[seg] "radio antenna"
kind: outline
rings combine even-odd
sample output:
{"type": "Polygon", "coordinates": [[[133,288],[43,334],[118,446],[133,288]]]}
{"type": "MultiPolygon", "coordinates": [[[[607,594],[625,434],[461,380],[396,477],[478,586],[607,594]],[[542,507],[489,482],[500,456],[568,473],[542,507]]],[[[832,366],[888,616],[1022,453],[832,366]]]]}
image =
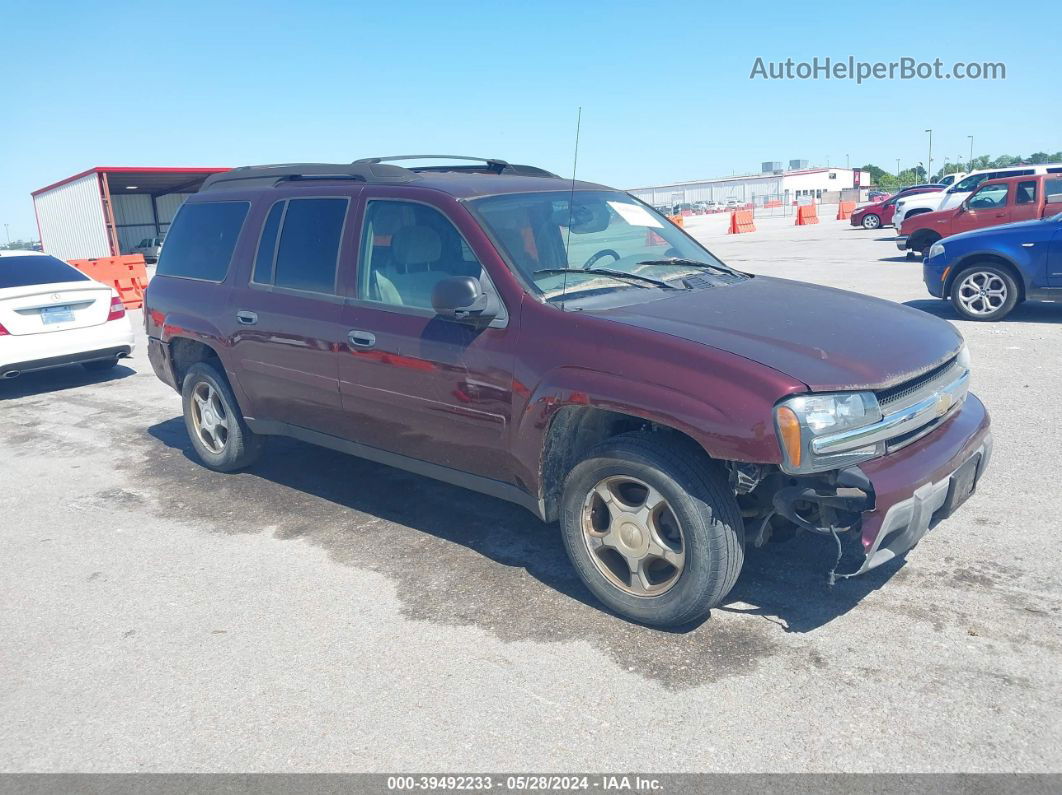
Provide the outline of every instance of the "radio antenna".
{"type": "Polygon", "coordinates": [[[565,249],[565,272],[563,278],[561,300],[562,310],[564,307],[564,297],[566,296],[567,276],[567,272],[570,266],[568,255],[570,244],[571,227],[573,218],[574,196],[578,158],[578,154],[581,125],[581,105],[578,110],[572,173],[569,204],[569,213],[565,249]]]}

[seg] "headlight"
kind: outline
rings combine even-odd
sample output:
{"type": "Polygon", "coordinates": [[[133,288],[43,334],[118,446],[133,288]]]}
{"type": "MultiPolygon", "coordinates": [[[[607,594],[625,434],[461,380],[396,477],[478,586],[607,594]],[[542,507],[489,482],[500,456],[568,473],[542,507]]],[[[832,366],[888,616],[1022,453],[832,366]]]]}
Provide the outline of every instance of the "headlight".
{"type": "Polygon", "coordinates": [[[944,254],[944,246],[939,242],[933,244],[930,248],[928,252],[928,258],[932,259],[937,256],[944,254]]]}
{"type": "Polygon", "coordinates": [[[957,356],[956,360],[960,366],[967,370],[970,370],[971,364],[971,356],[969,352],[968,347],[964,344],[957,356]]]}
{"type": "Polygon", "coordinates": [[[824,454],[816,452],[814,443],[816,439],[873,424],[881,420],[882,414],[875,395],[869,392],[855,393],[817,394],[797,396],[784,401],[775,408],[776,428],[785,459],[782,469],[792,474],[803,474],[839,468],[882,455],[885,451],[884,442],[877,442],[855,450],[849,450],[842,453],[824,454]]]}

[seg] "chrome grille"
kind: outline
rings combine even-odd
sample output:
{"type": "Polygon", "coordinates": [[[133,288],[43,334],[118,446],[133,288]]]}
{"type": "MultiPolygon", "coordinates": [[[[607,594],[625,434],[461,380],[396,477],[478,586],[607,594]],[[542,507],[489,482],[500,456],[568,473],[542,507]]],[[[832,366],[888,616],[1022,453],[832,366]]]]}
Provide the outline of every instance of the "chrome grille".
{"type": "Polygon", "coordinates": [[[902,407],[916,403],[924,397],[953,382],[962,374],[963,368],[955,358],[944,364],[916,378],[893,387],[876,393],[878,401],[883,413],[888,413],[902,407]]]}

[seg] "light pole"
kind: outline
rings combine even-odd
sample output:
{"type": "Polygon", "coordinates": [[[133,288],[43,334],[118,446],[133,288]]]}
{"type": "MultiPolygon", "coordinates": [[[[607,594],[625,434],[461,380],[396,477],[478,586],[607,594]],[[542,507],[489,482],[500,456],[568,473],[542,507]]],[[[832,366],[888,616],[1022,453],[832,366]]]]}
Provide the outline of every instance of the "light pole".
{"type": "Polygon", "coordinates": [[[5,234],[7,239],[7,243],[9,246],[11,242],[9,230],[9,224],[5,223],[4,225],[5,229],[5,234]]]}
{"type": "Polygon", "coordinates": [[[927,164],[927,181],[931,180],[932,176],[932,129],[926,129],[925,132],[929,134],[929,144],[927,164]]]}
{"type": "Polygon", "coordinates": [[[899,181],[900,169],[900,158],[897,158],[896,161],[897,167],[896,171],[897,181],[899,181]]]}
{"type": "Polygon", "coordinates": [[[846,154],[846,169],[850,169],[850,161],[849,156],[850,155],[846,154]]]}
{"type": "Polygon", "coordinates": [[[973,171],[973,136],[968,134],[968,138],[970,142],[969,170],[973,171]]]}

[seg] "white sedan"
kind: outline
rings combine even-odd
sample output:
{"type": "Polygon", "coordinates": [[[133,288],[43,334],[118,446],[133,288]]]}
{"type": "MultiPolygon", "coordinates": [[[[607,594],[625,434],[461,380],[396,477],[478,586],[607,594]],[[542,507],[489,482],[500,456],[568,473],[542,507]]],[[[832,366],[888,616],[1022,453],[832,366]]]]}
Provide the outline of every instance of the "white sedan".
{"type": "Polygon", "coordinates": [[[120,358],[130,356],[134,347],[133,329],[121,300],[114,289],[91,279],[65,262],[49,255],[31,251],[0,251],[0,379],[10,379],[27,372],[78,363],[91,371],[103,371],[114,367],[120,358]]]}

